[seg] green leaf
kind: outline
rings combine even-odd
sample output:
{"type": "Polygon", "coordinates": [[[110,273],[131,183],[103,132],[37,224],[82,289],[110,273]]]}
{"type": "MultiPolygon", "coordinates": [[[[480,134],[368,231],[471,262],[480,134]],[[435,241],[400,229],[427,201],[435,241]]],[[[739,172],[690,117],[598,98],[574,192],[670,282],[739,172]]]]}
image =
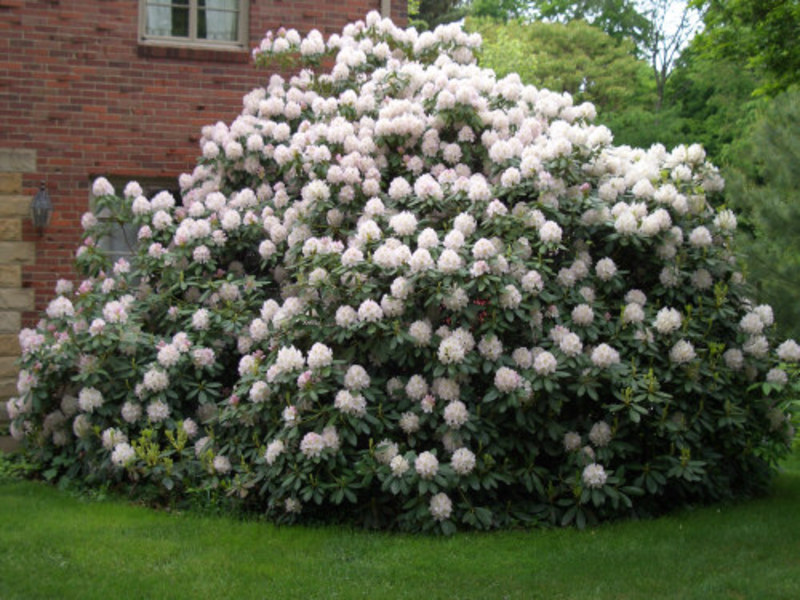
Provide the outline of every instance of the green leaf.
{"type": "Polygon", "coordinates": [[[440,524],[441,531],[444,535],[449,536],[455,534],[457,530],[457,528],[453,522],[450,519],[443,521],[440,524]]]}

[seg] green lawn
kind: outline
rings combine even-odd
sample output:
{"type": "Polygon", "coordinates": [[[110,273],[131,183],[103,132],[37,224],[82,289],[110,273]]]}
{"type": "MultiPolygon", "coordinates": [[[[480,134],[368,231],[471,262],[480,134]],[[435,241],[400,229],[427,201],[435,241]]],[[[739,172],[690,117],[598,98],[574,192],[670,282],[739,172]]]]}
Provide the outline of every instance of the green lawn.
{"type": "Polygon", "coordinates": [[[684,512],[652,521],[609,524],[590,530],[549,530],[459,534],[450,538],[374,533],[337,528],[285,527],[188,514],[166,514],[116,501],[88,501],[35,482],[9,481],[0,484],[0,599],[66,599],[347,598],[442,598],[649,599],[800,599],[800,452],[795,452],[768,498],[684,512]]]}

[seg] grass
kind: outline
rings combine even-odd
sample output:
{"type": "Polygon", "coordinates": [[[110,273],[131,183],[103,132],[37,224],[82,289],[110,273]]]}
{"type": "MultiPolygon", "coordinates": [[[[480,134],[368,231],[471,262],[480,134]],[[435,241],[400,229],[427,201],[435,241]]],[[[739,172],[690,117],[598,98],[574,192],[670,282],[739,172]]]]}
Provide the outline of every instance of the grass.
{"type": "Polygon", "coordinates": [[[4,481],[0,488],[0,599],[63,599],[298,598],[387,598],[464,599],[469,598],[582,599],[800,599],[800,452],[796,450],[767,498],[688,511],[649,521],[613,523],[589,530],[545,530],[458,534],[450,539],[356,531],[334,527],[277,527],[270,524],[188,514],[165,514],[117,501],[81,499],[36,482],[4,481]]]}

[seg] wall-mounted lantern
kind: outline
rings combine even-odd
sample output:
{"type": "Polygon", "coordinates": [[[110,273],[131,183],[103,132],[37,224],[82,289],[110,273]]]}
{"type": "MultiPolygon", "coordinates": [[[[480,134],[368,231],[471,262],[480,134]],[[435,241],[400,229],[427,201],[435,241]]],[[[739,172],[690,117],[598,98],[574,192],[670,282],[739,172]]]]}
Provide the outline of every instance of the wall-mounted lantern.
{"type": "Polygon", "coordinates": [[[53,205],[43,180],[39,189],[33,199],[31,206],[31,214],[34,227],[38,230],[40,235],[49,223],[53,210],[53,205]]]}

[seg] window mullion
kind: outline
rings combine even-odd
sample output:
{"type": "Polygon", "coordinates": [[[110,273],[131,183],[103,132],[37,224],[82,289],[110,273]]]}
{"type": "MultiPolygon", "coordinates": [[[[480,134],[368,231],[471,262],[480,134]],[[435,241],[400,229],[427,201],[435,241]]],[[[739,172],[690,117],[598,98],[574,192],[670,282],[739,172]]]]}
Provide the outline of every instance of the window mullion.
{"type": "Polygon", "coordinates": [[[189,5],[189,14],[190,34],[190,38],[193,42],[198,40],[197,30],[198,20],[198,0],[190,0],[189,5]]]}
{"type": "Polygon", "coordinates": [[[247,30],[249,24],[245,11],[249,9],[245,9],[245,2],[240,1],[237,4],[238,27],[237,32],[237,39],[240,40],[244,39],[250,34],[247,30]]]}

